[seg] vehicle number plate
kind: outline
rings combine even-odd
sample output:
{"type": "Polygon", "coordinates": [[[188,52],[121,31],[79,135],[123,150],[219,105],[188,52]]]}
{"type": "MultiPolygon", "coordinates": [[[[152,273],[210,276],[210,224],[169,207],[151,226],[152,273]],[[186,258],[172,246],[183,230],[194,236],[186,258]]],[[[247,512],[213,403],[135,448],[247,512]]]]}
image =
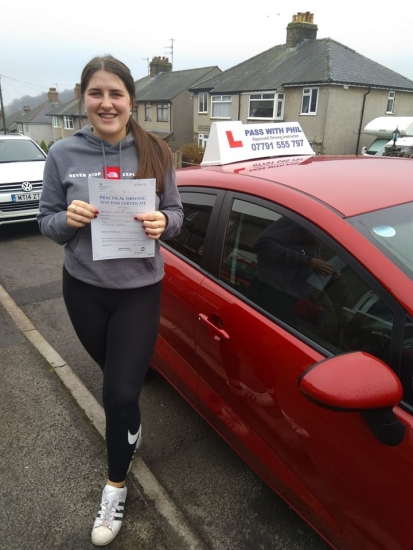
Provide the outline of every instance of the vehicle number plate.
{"type": "Polygon", "coordinates": [[[12,199],[13,202],[15,202],[38,201],[40,199],[41,193],[39,192],[30,192],[32,193],[18,194],[13,194],[11,195],[12,199]]]}

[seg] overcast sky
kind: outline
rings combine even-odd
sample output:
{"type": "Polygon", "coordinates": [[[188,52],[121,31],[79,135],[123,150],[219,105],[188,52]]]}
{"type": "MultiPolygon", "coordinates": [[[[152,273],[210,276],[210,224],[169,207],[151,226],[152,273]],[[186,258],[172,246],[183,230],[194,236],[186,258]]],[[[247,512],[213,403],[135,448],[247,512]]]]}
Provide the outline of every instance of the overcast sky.
{"type": "Polygon", "coordinates": [[[286,27],[295,13],[309,11],[314,14],[314,22],[318,27],[317,39],[329,37],[355,50],[359,53],[413,80],[413,57],[411,50],[413,0],[398,1],[376,0],[283,0],[265,0],[236,2],[232,0],[209,0],[202,2],[195,0],[159,0],[147,3],[129,0],[72,0],[68,2],[44,0],[37,2],[30,0],[2,2],[1,12],[0,53],[0,73],[4,106],[26,94],[35,96],[55,85],[59,91],[74,88],[84,66],[93,56],[109,53],[120,59],[130,67],[135,80],[148,74],[148,60],[155,56],[167,56],[172,62],[171,47],[173,43],[173,70],[181,70],[210,66],[225,70],[257,54],[286,41],[286,27]]]}

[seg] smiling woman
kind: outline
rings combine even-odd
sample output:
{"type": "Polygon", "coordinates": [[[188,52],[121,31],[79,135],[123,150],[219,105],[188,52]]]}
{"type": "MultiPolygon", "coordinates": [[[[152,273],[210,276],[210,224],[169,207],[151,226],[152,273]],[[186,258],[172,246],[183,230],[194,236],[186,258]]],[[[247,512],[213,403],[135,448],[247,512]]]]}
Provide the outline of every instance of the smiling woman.
{"type": "Polygon", "coordinates": [[[132,113],[132,100],[124,84],[113,74],[104,70],[100,70],[93,74],[84,93],[84,98],[85,110],[89,120],[93,126],[95,135],[110,143],[115,144],[122,140],[126,135],[126,126],[132,113]]]}
{"type": "MultiPolygon", "coordinates": [[[[106,418],[108,472],[99,510],[92,530],[92,542],[98,546],[109,544],[120,530],[127,492],[125,480],[134,453],[140,443],[142,434],[139,397],[158,333],[160,306],[161,283],[164,273],[158,238],[163,234],[172,237],[179,232],[182,220],[182,207],[176,185],[171,153],[165,142],[143,130],[131,117],[135,96],[134,81],[128,67],[111,56],[93,58],[83,70],[80,84],[82,97],[91,126],[84,127],[73,135],[54,144],[48,157],[44,173],[44,190],[41,198],[39,221],[41,231],[59,244],[66,245],[63,275],[63,294],[68,313],[81,343],[103,371],[103,401],[106,418]],[[99,178],[98,183],[106,186],[104,179],[122,180],[131,189],[128,201],[138,205],[141,185],[136,179],[151,180],[156,211],[127,214],[129,224],[138,224],[136,232],[131,232],[130,243],[139,248],[140,242],[155,241],[154,252],[146,256],[125,254],[121,257],[95,261],[90,228],[97,217],[105,218],[91,202],[88,189],[89,180],[99,178]]],[[[120,190],[112,195],[122,196],[123,183],[113,182],[120,190]]],[[[105,236],[109,239],[110,230],[106,227],[105,236]]]]}

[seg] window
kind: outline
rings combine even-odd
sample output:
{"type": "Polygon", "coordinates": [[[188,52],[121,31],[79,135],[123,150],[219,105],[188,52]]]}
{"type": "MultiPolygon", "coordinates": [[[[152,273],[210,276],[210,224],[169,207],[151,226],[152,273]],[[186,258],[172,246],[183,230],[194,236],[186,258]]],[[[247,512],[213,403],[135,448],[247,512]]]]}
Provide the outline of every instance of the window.
{"type": "Polygon", "coordinates": [[[232,95],[221,95],[219,96],[211,96],[211,110],[212,108],[211,118],[225,118],[230,119],[231,117],[232,95]]]}
{"type": "Polygon", "coordinates": [[[146,103],[145,106],[145,121],[151,121],[151,103],[146,103]]]}
{"type": "Polygon", "coordinates": [[[387,102],[386,113],[394,113],[394,109],[395,97],[396,93],[394,91],[390,91],[388,97],[387,102]]]}
{"type": "Polygon", "coordinates": [[[184,217],[183,225],[180,233],[177,237],[165,242],[170,246],[196,264],[200,265],[203,252],[204,243],[211,214],[216,199],[216,195],[202,192],[180,192],[180,197],[183,205],[184,217]]]}
{"type": "Polygon", "coordinates": [[[64,128],[67,129],[74,129],[74,124],[73,117],[71,116],[65,116],[63,117],[64,121],[64,128]]]}
{"type": "Polygon", "coordinates": [[[268,119],[279,119],[283,118],[284,112],[284,94],[268,93],[263,93],[259,94],[251,94],[249,104],[249,118],[268,119]]]}
{"type": "Polygon", "coordinates": [[[304,88],[303,91],[301,111],[301,114],[317,114],[318,88],[304,88]]]}
{"type": "Polygon", "coordinates": [[[18,130],[19,133],[23,133],[23,126],[22,124],[18,124],[17,126],[18,130]]]}
{"type": "Polygon", "coordinates": [[[277,322],[281,322],[293,328],[334,354],[358,350],[366,351],[389,363],[394,313],[388,305],[378,294],[376,290],[349,265],[343,257],[333,250],[305,225],[301,225],[273,210],[245,200],[234,199],[226,232],[219,279],[243,295],[277,322]],[[317,271],[322,262],[328,262],[335,270],[335,275],[319,275],[317,271]]]}
{"type": "Polygon", "coordinates": [[[52,126],[55,128],[60,128],[60,121],[59,117],[55,116],[53,116],[52,119],[52,126]]]}
{"type": "Polygon", "coordinates": [[[208,111],[208,93],[206,92],[200,92],[198,95],[198,113],[203,114],[207,113],[208,111]]]}
{"type": "Polygon", "coordinates": [[[157,121],[160,122],[168,122],[168,104],[158,104],[157,107],[157,121]]]}
{"type": "Polygon", "coordinates": [[[201,148],[205,149],[209,136],[209,134],[198,134],[198,144],[201,148]]]}

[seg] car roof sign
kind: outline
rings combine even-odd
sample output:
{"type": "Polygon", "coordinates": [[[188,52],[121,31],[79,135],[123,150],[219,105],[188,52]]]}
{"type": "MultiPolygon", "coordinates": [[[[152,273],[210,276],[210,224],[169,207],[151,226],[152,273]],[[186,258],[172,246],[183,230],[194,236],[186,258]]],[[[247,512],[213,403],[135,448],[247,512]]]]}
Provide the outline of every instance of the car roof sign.
{"type": "Polygon", "coordinates": [[[244,124],[240,121],[221,121],[212,123],[211,129],[201,166],[220,165],[259,158],[265,158],[278,156],[315,155],[299,123],[294,122],[252,124],[244,124]]]}

